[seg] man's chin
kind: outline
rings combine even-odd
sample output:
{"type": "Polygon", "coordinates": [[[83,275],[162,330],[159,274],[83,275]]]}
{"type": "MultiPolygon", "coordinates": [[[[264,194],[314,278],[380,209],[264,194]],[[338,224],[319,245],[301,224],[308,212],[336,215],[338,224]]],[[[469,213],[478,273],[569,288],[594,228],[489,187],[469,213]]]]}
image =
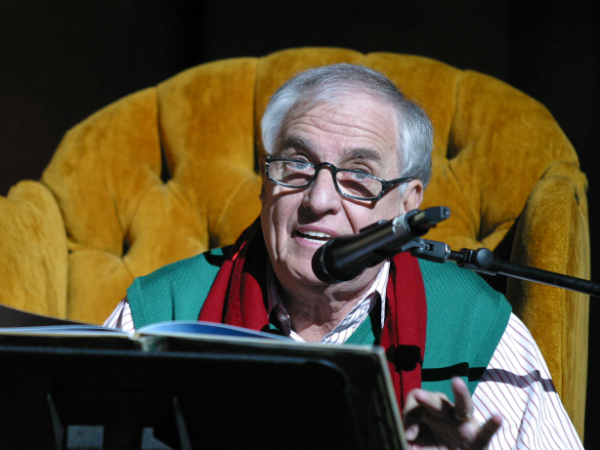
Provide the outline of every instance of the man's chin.
{"type": "Polygon", "coordinates": [[[295,266],[281,267],[281,271],[275,270],[275,273],[281,285],[292,287],[292,285],[298,286],[302,289],[314,289],[321,290],[327,287],[329,285],[322,281],[317,277],[312,268],[312,260],[307,259],[307,260],[302,261],[302,264],[295,266]]]}

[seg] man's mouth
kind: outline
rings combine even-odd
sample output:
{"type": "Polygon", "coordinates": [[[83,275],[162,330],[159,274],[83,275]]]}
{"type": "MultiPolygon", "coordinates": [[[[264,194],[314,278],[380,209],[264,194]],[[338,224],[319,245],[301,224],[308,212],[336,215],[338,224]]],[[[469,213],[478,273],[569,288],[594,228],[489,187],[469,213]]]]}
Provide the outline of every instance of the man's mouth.
{"type": "Polygon", "coordinates": [[[327,233],[315,231],[310,231],[300,232],[296,230],[295,232],[296,236],[301,237],[310,241],[321,243],[326,242],[334,236],[327,233]]]}

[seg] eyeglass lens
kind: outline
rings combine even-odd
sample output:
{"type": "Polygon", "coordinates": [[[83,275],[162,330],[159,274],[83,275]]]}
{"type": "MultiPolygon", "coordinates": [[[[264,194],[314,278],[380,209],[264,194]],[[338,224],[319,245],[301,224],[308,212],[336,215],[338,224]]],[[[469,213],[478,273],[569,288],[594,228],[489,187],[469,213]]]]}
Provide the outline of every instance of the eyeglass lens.
{"type": "MultiPolygon", "coordinates": [[[[316,170],[313,165],[296,161],[271,161],[269,165],[269,175],[274,181],[292,187],[303,187],[309,185],[313,180],[316,170]]],[[[381,182],[365,173],[338,169],[336,173],[336,181],[340,191],[347,195],[360,198],[372,198],[378,196],[382,189],[381,182]]]]}

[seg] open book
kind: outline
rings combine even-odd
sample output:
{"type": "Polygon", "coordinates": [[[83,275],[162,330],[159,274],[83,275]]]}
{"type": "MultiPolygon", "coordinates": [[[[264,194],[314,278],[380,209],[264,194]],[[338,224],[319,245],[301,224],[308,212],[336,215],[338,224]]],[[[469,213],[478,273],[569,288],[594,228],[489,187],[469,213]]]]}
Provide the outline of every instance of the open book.
{"type": "Polygon", "coordinates": [[[29,438],[27,448],[49,448],[48,439],[64,440],[70,426],[97,424],[105,428],[104,439],[121,439],[139,426],[171,429],[181,448],[243,448],[250,440],[263,448],[279,448],[283,442],[290,448],[364,449],[383,448],[403,450],[407,448],[384,352],[380,347],[299,343],[286,337],[220,324],[201,322],[163,322],[139,328],[134,335],[99,326],[68,322],[0,307],[0,359],[3,363],[0,403],[5,411],[11,411],[10,420],[0,422],[0,448],[11,448],[12,436],[21,443],[29,438]],[[26,429],[51,430],[47,432],[27,433],[26,429]],[[7,322],[18,326],[6,327],[7,322]]]}
{"type": "Polygon", "coordinates": [[[215,337],[235,339],[270,339],[291,342],[290,338],[274,334],[256,331],[234,326],[208,322],[194,321],[170,321],[152,324],[136,330],[135,334],[127,333],[119,329],[109,328],[97,325],[79,324],[50,325],[15,327],[0,327],[0,335],[43,336],[66,337],[70,336],[85,337],[119,337],[133,339],[152,336],[174,337],[192,339],[207,338],[211,336],[215,337]]]}
{"type": "Polygon", "coordinates": [[[281,340],[290,342],[289,338],[279,335],[251,330],[239,327],[210,322],[190,321],[173,321],[157,323],[140,328],[132,335],[119,329],[109,328],[97,325],[74,322],[31,313],[0,305],[0,335],[26,335],[33,336],[37,335],[54,336],[77,336],[81,337],[102,336],[120,337],[134,339],[147,336],[165,336],[195,339],[200,337],[217,336],[224,338],[269,339],[281,340]]]}

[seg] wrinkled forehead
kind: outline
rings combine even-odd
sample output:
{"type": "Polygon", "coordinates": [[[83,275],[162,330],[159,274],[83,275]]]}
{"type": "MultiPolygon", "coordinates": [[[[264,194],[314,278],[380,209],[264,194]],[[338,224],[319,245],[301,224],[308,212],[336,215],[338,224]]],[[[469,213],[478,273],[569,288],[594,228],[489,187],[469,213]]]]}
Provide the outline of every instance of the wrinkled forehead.
{"type": "Polygon", "coordinates": [[[368,93],[340,91],[318,95],[306,96],[290,109],[283,122],[278,144],[277,153],[293,147],[308,151],[317,152],[318,143],[311,141],[320,134],[329,136],[330,140],[337,140],[341,144],[338,149],[353,155],[372,155],[376,152],[384,165],[399,166],[398,146],[399,142],[398,123],[399,118],[393,105],[385,99],[368,93]],[[316,133],[301,133],[303,129],[312,129],[316,133]]]}
{"type": "Polygon", "coordinates": [[[389,110],[395,114],[395,110],[391,101],[386,98],[383,94],[360,87],[352,86],[335,86],[325,90],[316,88],[308,91],[291,107],[288,115],[303,110],[307,110],[317,105],[325,105],[330,108],[334,108],[350,105],[375,105],[376,110],[389,110]]]}

